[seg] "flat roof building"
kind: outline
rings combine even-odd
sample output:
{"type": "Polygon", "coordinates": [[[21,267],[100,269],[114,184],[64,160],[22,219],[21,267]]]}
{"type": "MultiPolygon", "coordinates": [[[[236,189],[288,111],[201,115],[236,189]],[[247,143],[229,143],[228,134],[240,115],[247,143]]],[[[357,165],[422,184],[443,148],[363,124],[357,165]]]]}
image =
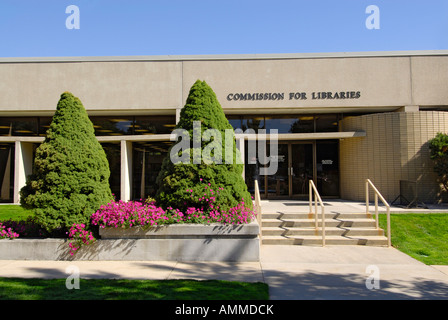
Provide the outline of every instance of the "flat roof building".
{"type": "Polygon", "coordinates": [[[263,198],[269,199],[302,197],[308,193],[307,180],[313,179],[323,197],[333,197],[351,200],[364,200],[364,180],[369,177],[390,203],[400,195],[400,182],[415,184],[419,200],[428,203],[442,201],[441,191],[429,154],[428,141],[438,133],[448,131],[448,51],[412,51],[408,52],[382,52],[303,54],[182,56],[79,57],[37,58],[0,58],[0,201],[18,203],[19,191],[32,171],[34,150],[43,140],[61,93],[69,90],[82,101],[93,123],[97,137],[105,149],[111,168],[111,187],[116,196],[124,200],[145,198],[156,193],[155,180],[171,142],[170,137],[191,87],[197,79],[205,80],[214,90],[233,128],[278,130],[278,170],[274,175],[260,176],[260,162],[247,156],[247,141],[241,145],[245,163],[245,179],[251,191],[257,178],[263,198]]]}

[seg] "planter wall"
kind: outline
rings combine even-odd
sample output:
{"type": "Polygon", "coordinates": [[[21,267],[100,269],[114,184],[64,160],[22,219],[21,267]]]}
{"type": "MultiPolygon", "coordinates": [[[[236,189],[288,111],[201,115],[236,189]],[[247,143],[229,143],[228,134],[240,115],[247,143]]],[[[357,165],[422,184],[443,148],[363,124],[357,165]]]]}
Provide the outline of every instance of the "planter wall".
{"type": "Polygon", "coordinates": [[[144,230],[140,228],[132,228],[126,229],[114,228],[100,229],[101,240],[96,241],[93,245],[83,246],[74,257],[69,254],[67,241],[63,239],[26,239],[0,240],[0,260],[103,260],[190,261],[259,261],[260,242],[258,225],[256,221],[249,224],[229,226],[214,224],[208,225],[188,224],[170,225],[144,230]]]}
{"type": "Polygon", "coordinates": [[[249,224],[233,225],[211,224],[207,225],[201,224],[179,224],[165,225],[149,228],[145,230],[139,227],[134,227],[126,229],[120,228],[100,228],[101,239],[187,239],[246,239],[257,238],[259,231],[258,223],[255,221],[249,224]]]}

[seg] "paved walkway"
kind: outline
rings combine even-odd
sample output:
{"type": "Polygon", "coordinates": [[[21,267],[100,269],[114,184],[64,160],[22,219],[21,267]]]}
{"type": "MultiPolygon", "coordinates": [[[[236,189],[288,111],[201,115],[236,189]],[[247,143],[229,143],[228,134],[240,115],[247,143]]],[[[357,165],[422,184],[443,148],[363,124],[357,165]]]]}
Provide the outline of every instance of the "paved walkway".
{"type": "MultiPolygon", "coordinates": [[[[302,200],[262,200],[263,212],[268,212],[272,210],[287,212],[309,212],[309,202],[302,200]]],[[[366,209],[365,202],[341,200],[339,199],[330,200],[324,199],[323,202],[325,206],[325,211],[328,212],[365,212],[366,209]]],[[[426,204],[427,209],[421,206],[414,208],[408,208],[401,206],[391,206],[390,213],[448,213],[448,204],[426,204]]],[[[385,213],[386,210],[379,200],[379,213],[385,213]]],[[[374,213],[375,208],[372,201],[369,205],[370,212],[374,213]]]]}
{"type": "Polygon", "coordinates": [[[260,262],[229,263],[225,262],[187,262],[165,261],[24,261],[0,260],[0,277],[42,278],[67,278],[66,268],[73,265],[79,268],[81,278],[140,279],[214,279],[255,282],[266,282],[270,288],[270,297],[274,300],[323,299],[448,299],[448,268],[428,266],[421,263],[393,248],[352,246],[309,247],[301,246],[262,246],[260,262]],[[379,277],[379,289],[369,290],[365,284],[371,274],[370,270],[377,270],[379,277]]]}
{"type": "MultiPolygon", "coordinates": [[[[270,298],[274,300],[325,299],[448,299],[448,266],[428,266],[393,248],[356,246],[333,246],[321,247],[299,246],[266,246],[261,246],[261,257],[259,262],[230,263],[224,262],[187,262],[165,261],[26,261],[0,260],[0,277],[47,278],[67,278],[66,268],[73,265],[79,268],[81,278],[170,279],[217,279],[255,282],[259,281],[268,283],[270,290],[270,298]],[[366,284],[379,284],[379,288],[368,289],[366,284]],[[379,282],[370,281],[373,275],[378,275],[379,282]]],[[[341,205],[344,210],[352,209],[359,212],[364,204],[336,201],[324,201],[330,210],[339,210],[341,205]]],[[[276,205],[277,210],[287,210],[292,207],[293,202],[276,205]]],[[[443,208],[431,208],[439,213],[443,208]]],[[[297,205],[307,210],[306,205],[297,205]]],[[[266,208],[274,203],[266,203],[266,208]]]]}

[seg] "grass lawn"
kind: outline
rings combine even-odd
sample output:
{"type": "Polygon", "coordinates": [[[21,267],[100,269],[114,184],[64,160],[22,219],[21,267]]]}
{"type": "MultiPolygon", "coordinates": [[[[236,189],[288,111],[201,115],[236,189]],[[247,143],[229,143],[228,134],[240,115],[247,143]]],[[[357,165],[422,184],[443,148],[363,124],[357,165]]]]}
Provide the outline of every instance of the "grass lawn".
{"type": "MultiPolygon", "coordinates": [[[[265,300],[269,299],[268,285],[264,283],[252,283],[214,280],[203,281],[189,280],[121,280],[99,279],[80,279],[80,290],[74,289],[70,290],[66,288],[65,279],[32,279],[10,278],[0,278],[0,300],[265,300]]],[[[24,220],[33,213],[17,205],[0,205],[0,221],[12,219],[16,221],[24,220]]]]}
{"type": "Polygon", "coordinates": [[[25,220],[28,216],[32,215],[32,211],[23,209],[20,205],[0,205],[0,221],[12,219],[16,221],[25,220]]]}
{"type": "Polygon", "coordinates": [[[66,289],[65,279],[36,279],[0,278],[0,300],[265,300],[269,300],[268,285],[264,283],[253,283],[213,280],[202,281],[190,280],[119,280],[97,279],[80,279],[80,289],[66,289]]]}
{"type": "MultiPolygon", "coordinates": [[[[448,265],[448,214],[391,214],[391,230],[392,236],[391,241],[393,246],[401,251],[418,260],[428,265],[448,265]]],[[[386,215],[381,214],[379,218],[380,227],[386,230],[386,215]]]]}

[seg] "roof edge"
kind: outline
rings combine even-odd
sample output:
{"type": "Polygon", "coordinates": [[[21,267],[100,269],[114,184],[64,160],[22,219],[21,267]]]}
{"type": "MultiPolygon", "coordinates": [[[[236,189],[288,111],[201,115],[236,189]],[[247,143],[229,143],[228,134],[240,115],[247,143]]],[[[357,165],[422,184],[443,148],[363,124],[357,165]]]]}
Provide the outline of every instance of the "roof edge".
{"type": "Polygon", "coordinates": [[[418,50],[416,51],[376,51],[354,52],[340,52],[318,53],[294,53],[272,54],[229,54],[207,55],[165,55],[143,56],[139,55],[131,56],[102,56],[50,57],[0,57],[0,63],[44,63],[67,62],[93,62],[148,61],[171,61],[226,60],[248,60],[305,59],[340,58],[377,57],[399,57],[422,56],[448,56],[448,50],[418,50]]]}

